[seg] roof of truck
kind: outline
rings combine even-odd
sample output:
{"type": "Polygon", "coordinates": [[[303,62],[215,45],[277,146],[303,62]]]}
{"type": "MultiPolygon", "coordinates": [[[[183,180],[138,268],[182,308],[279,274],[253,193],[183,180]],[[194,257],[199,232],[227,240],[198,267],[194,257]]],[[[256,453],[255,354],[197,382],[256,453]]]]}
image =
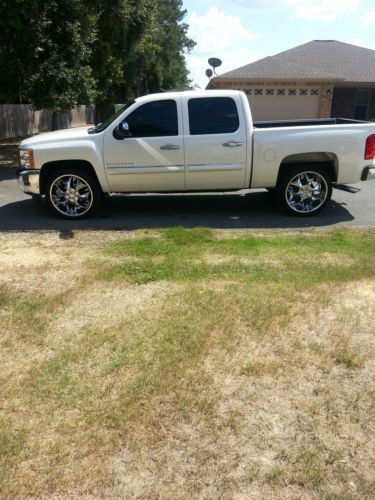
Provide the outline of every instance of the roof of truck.
{"type": "Polygon", "coordinates": [[[195,90],[183,91],[163,92],[154,94],[150,94],[139,97],[135,99],[137,102],[154,100],[156,96],[161,99],[170,99],[182,96],[189,98],[209,97],[238,95],[241,92],[237,90],[229,90],[195,90]]]}

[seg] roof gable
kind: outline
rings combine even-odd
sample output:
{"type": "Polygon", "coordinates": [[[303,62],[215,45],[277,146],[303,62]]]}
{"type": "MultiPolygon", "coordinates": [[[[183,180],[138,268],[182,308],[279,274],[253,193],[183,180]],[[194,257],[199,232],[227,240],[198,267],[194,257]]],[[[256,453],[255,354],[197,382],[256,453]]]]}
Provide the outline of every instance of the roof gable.
{"type": "Polygon", "coordinates": [[[228,72],[218,77],[225,79],[241,78],[252,79],[299,79],[338,80],[356,82],[375,82],[375,51],[349,44],[331,40],[315,40],[280,53],[260,60],[228,72]]]}

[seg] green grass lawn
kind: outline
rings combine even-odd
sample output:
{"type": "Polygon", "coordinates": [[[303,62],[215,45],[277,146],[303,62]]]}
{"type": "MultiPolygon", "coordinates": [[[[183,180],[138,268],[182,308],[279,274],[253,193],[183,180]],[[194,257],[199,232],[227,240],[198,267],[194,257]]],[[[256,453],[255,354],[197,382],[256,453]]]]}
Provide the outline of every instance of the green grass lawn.
{"type": "Polygon", "coordinates": [[[237,498],[370,498],[375,496],[374,463],[375,329],[375,231],[340,229],[326,232],[280,233],[224,233],[203,229],[173,229],[120,234],[77,233],[74,239],[65,241],[52,234],[1,236],[2,247],[0,301],[0,350],[3,368],[0,374],[0,498],[31,496],[137,498],[237,498]],[[26,272],[19,260],[27,250],[35,265],[26,272]]]}

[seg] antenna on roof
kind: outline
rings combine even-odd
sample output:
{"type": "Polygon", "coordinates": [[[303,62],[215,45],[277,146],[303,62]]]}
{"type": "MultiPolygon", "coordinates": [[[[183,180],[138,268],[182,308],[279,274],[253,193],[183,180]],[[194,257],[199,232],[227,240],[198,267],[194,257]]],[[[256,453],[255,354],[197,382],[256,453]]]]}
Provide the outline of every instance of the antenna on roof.
{"type": "Polygon", "coordinates": [[[215,69],[220,66],[221,66],[222,62],[219,58],[218,58],[213,57],[208,59],[208,63],[212,68],[213,69],[208,68],[205,73],[208,78],[210,78],[214,75],[217,76],[216,70],[215,69]]]}

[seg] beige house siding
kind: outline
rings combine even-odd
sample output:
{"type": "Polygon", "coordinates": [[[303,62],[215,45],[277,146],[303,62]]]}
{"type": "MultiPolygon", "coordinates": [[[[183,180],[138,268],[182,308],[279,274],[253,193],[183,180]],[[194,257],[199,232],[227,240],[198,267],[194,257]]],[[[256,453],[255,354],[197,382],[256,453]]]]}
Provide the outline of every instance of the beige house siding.
{"type": "Polygon", "coordinates": [[[331,112],[333,89],[333,85],[329,82],[318,82],[320,83],[290,81],[291,82],[280,82],[228,81],[215,79],[214,84],[209,86],[209,88],[217,88],[236,89],[244,91],[248,97],[250,104],[254,121],[270,120],[305,119],[312,119],[329,117],[331,112]]]}

